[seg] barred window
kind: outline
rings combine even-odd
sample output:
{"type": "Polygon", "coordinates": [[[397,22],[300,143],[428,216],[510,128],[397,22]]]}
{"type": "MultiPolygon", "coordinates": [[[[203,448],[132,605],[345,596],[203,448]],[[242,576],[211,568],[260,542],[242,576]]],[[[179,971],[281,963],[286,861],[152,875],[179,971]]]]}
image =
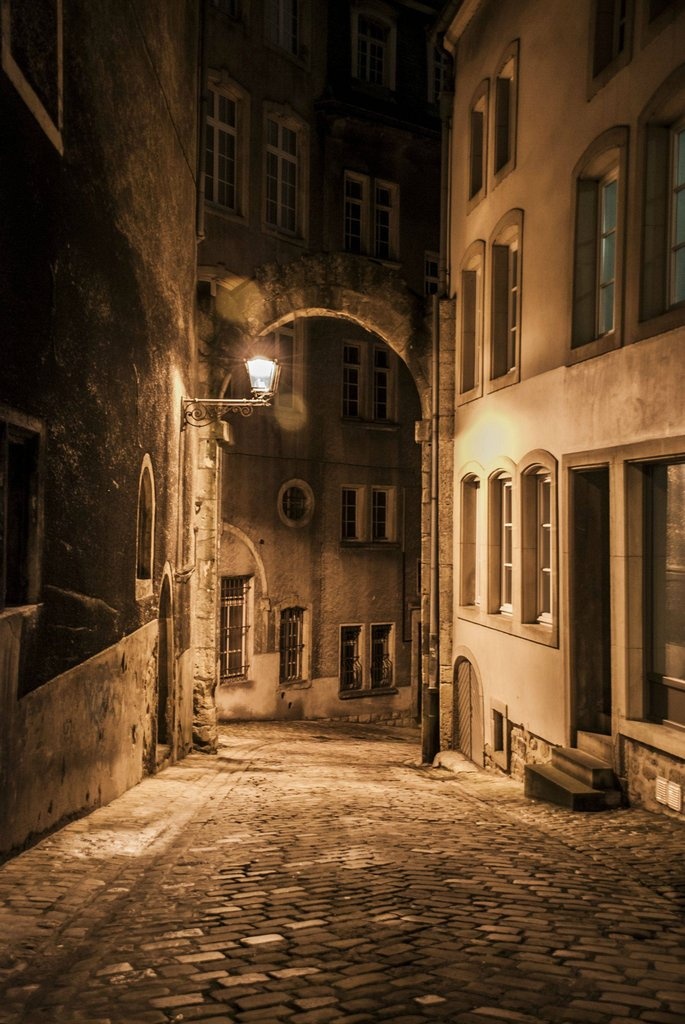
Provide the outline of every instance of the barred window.
{"type": "Polygon", "coordinates": [[[358,690],[362,688],[363,677],[362,664],[360,656],[362,626],[358,625],[341,627],[340,658],[340,691],[358,690]]]}
{"type": "Polygon", "coordinates": [[[222,577],[221,582],[220,626],[220,678],[222,682],[246,677],[248,672],[247,644],[249,628],[248,619],[248,598],[251,581],[250,576],[222,577]]]}
{"type": "Polygon", "coordinates": [[[297,681],[303,679],[304,621],[305,608],[299,607],[291,607],[282,610],[280,618],[280,682],[287,682],[297,681]]]}
{"type": "Polygon", "coordinates": [[[372,688],[384,688],[391,687],[393,683],[393,666],[391,658],[391,645],[392,625],[388,624],[371,625],[371,655],[370,680],[372,688]]]}

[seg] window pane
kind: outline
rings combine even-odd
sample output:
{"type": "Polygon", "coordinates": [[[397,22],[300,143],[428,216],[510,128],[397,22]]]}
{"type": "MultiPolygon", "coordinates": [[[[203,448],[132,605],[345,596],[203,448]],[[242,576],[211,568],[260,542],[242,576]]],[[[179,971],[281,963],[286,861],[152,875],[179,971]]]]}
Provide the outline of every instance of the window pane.
{"type": "Polygon", "coordinates": [[[357,539],[357,490],[349,488],[344,488],[342,492],[342,513],[341,534],[343,539],[357,539]]]}
{"type": "Polygon", "coordinates": [[[361,626],[347,626],[341,628],[341,649],[340,686],[341,690],[354,690],[361,689],[363,679],[360,655],[360,642],[361,626]]]}
{"type": "Polygon", "coordinates": [[[673,299],[675,303],[685,301],[685,246],[677,252],[675,257],[674,280],[674,292],[673,299]]]}
{"type": "Polygon", "coordinates": [[[603,186],[602,191],[602,230],[605,234],[616,229],[617,193],[617,180],[612,180],[603,186]]]}

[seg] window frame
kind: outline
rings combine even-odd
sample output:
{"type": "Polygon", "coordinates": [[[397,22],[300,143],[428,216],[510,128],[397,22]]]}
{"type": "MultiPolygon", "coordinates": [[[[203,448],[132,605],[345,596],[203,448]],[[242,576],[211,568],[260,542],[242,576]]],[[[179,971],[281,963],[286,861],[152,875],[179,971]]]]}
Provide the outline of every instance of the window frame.
{"type": "Polygon", "coordinates": [[[514,549],[516,525],[515,477],[513,472],[498,469],[491,476],[489,482],[489,512],[488,519],[490,560],[489,565],[489,575],[488,611],[501,622],[512,623],[515,610],[514,595],[514,549]],[[506,558],[507,550],[507,539],[509,543],[509,559],[506,558]]]}
{"type": "Polygon", "coordinates": [[[277,236],[298,245],[306,243],[308,224],[309,139],[307,124],[288,108],[265,105],[263,121],[263,180],[262,229],[267,234],[277,236]],[[291,209],[283,204],[283,162],[295,166],[294,199],[294,224],[292,228],[283,223],[285,210],[291,209]],[[283,146],[283,131],[291,132],[295,137],[296,150],[294,154],[288,152],[283,146]],[[278,144],[274,144],[269,137],[269,124],[277,126],[278,144]],[[270,157],[277,160],[277,172],[275,176],[269,171],[270,157]],[[276,196],[271,195],[269,181],[276,181],[276,196]],[[270,219],[269,205],[274,204],[276,213],[275,220],[270,219]]]}
{"type": "Polygon", "coordinates": [[[228,685],[245,682],[249,677],[253,631],[252,627],[254,591],[254,577],[248,574],[234,576],[222,575],[220,579],[219,598],[218,676],[220,685],[228,685]],[[238,625],[230,625],[228,607],[237,607],[241,609],[240,621],[238,625]],[[230,671],[230,657],[239,651],[240,657],[240,664],[237,671],[230,671]],[[229,647],[230,632],[236,630],[240,632],[240,645],[229,647]],[[233,584],[236,594],[228,594],[229,584],[233,584]],[[240,601],[237,593],[240,585],[240,601]]]}
{"type": "Polygon", "coordinates": [[[340,543],[342,547],[370,547],[378,549],[396,544],[398,535],[398,489],[395,485],[375,484],[342,484],[340,491],[340,543]],[[376,496],[384,496],[383,514],[381,519],[381,504],[376,502],[376,496]]]}
{"type": "Polygon", "coordinates": [[[278,631],[279,639],[279,686],[289,686],[303,683],[308,677],[306,652],[307,648],[307,608],[299,604],[282,606],[279,610],[279,627],[278,631]],[[289,666],[293,665],[294,660],[295,672],[290,671],[289,666]],[[295,623],[294,634],[290,627],[295,623]]]}
{"type": "Polygon", "coordinates": [[[393,10],[383,3],[364,2],[351,4],[351,76],[355,84],[359,87],[376,92],[394,92],[396,87],[397,37],[396,17],[393,10]],[[362,74],[360,66],[360,37],[359,22],[363,18],[385,30],[383,45],[383,64],[381,81],[372,81],[368,74],[362,74]]]}
{"type": "Polygon", "coordinates": [[[460,289],[460,299],[458,311],[457,399],[457,404],[461,405],[481,396],[483,392],[483,359],[485,260],[486,246],[483,240],[478,239],[470,245],[462,261],[459,273],[460,289]],[[472,367],[472,376],[466,377],[467,357],[469,355],[468,365],[472,367]]]}
{"type": "Polygon", "coordinates": [[[438,253],[434,251],[424,250],[424,296],[428,297],[439,292],[439,285],[440,281],[439,276],[440,258],[438,253]]]}
{"type": "Polygon", "coordinates": [[[301,58],[303,49],[302,36],[302,28],[303,5],[302,0],[266,0],[264,12],[264,30],[265,40],[268,45],[292,58],[301,58]],[[286,23],[289,16],[295,23],[294,35],[290,35],[286,23]]]}
{"type": "MultiPolygon", "coordinates": [[[[42,561],[44,462],[45,431],[43,426],[39,421],[0,405],[0,615],[4,612],[12,613],[16,608],[37,605],[40,595],[42,561]],[[8,543],[12,530],[10,523],[15,525],[17,504],[10,499],[16,488],[10,486],[12,480],[10,450],[11,443],[17,448],[26,446],[27,457],[26,462],[27,477],[20,510],[22,539],[21,566],[21,600],[8,599],[8,543]]],[[[14,544],[12,554],[18,553],[14,544]]]]}
{"type": "Polygon", "coordinates": [[[207,84],[207,116],[205,126],[203,157],[204,193],[205,200],[212,212],[244,221],[247,217],[249,206],[249,149],[250,101],[249,94],[235,82],[219,72],[210,72],[207,84]],[[217,186],[218,178],[215,174],[219,157],[218,137],[221,132],[231,135],[234,141],[234,178],[233,185],[235,196],[233,205],[221,202],[217,197],[217,186]],[[233,131],[224,131],[225,122],[218,120],[216,106],[221,95],[235,104],[236,120],[235,126],[227,125],[233,131]],[[213,133],[213,154],[214,166],[210,175],[207,165],[209,148],[207,144],[210,125],[213,133]],[[215,96],[214,110],[210,113],[210,96],[215,96]],[[208,184],[212,182],[212,197],[208,199],[208,184]]]}
{"type": "Polygon", "coordinates": [[[357,695],[363,690],[364,676],[363,650],[364,646],[364,625],[359,623],[342,624],[339,628],[339,657],[338,661],[339,673],[339,694],[350,694],[357,695]],[[353,652],[349,657],[345,652],[349,646],[353,652]],[[350,678],[352,682],[350,686],[349,682],[350,678]]]}
{"type": "Polygon", "coordinates": [[[670,289],[670,269],[673,171],[672,164],[672,135],[685,126],[685,62],[664,81],[643,110],[638,122],[639,209],[637,230],[640,238],[639,259],[639,291],[634,340],[640,340],[685,325],[685,301],[673,305],[670,289]]]}
{"type": "Polygon", "coordinates": [[[627,203],[627,162],[629,131],[624,125],[606,131],[588,147],[573,171],[575,202],[574,206],[571,301],[571,325],[568,364],[601,354],[621,346],[625,340],[624,285],[626,255],[627,203]],[[602,185],[617,181],[613,317],[613,328],[600,334],[600,311],[599,300],[601,263],[600,258],[601,232],[600,214],[601,210],[600,196],[602,185]]]}
{"type": "Polygon", "coordinates": [[[140,601],[152,595],[153,591],[154,560],[155,554],[156,496],[154,472],[151,457],[147,453],[143,460],[139,475],[136,526],[136,560],[135,583],[136,599],[140,601]]]}
{"type": "Polygon", "coordinates": [[[519,53],[520,44],[518,39],[510,43],[500,59],[494,80],[493,93],[492,140],[491,144],[492,160],[492,181],[494,187],[516,168],[518,101],[519,53]],[[501,143],[502,125],[506,139],[506,147],[504,159],[499,152],[501,143]],[[509,83],[504,97],[503,82],[509,83]]]}
{"type": "Polygon", "coordinates": [[[522,631],[534,639],[556,633],[558,616],[558,566],[557,462],[547,451],[537,450],[524,457],[519,470],[520,483],[521,563],[521,589],[520,600],[522,631]],[[541,499],[543,487],[546,491],[548,518],[543,522],[542,514],[545,510],[541,499]],[[543,595],[547,589],[549,607],[545,608],[543,595]]]}
{"type": "Polygon", "coordinates": [[[306,481],[300,478],[290,478],[282,483],[278,491],[277,510],[281,522],[290,529],[300,529],[309,525],[313,517],[315,509],[315,500],[312,488],[306,481]],[[289,516],[286,509],[286,504],[288,492],[293,490],[299,490],[303,496],[303,511],[301,516],[297,517],[289,516]]]}
{"type": "Polygon", "coordinates": [[[499,222],[490,240],[489,276],[490,280],[489,311],[489,358],[487,390],[490,392],[520,381],[523,260],[523,210],[513,210],[499,222]]]}
{"type": "Polygon", "coordinates": [[[477,611],[482,608],[481,544],[482,514],[483,508],[481,478],[475,472],[470,472],[461,477],[460,526],[460,574],[459,589],[460,607],[477,611]]]}
{"type": "Polygon", "coordinates": [[[467,214],[487,195],[489,119],[489,79],[485,79],[478,87],[469,106],[467,130],[468,146],[466,150],[466,185],[467,214]]]}
{"type": "Polygon", "coordinates": [[[395,623],[371,623],[369,630],[369,688],[372,692],[376,692],[393,688],[394,684],[395,656],[395,623]],[[380,676],[380,683],[376,681],[378,677],[376,669],[379,659],[376,652],[380,649],[382,653],[380,658],[382,665],[380,676]]]}
{"type": "Polygon", "coordinates": [[[346,168],[343,177],[343,228],[342,241],[343,251],[362,256],[367,256],[385,263],[394,264],[399,260],[400,189],[398,184],[346,168]],[[348,229],[348,225],[354,222],[350,214],[352,208],[358,210],[359,234],[353,233],[348,229]],[[361,197],[348,196],[348,182],[361,186],[361,197]],[[379,190],[387,191],[389,199],[387,203],[379,202],[379,190]],[[387,213],[387,221],[385,225],[380,224],[381,213],[387,213]],[[387,236],[382,246],[380,238],[381,228],[387,236]],[[358,245],[351,243],[358,238],[358,245]]]}
{"type": "Polygon", "coordinates": [[[590,24],[588,54],[587,91],[589,99],[611,79],[614,75],[631,61],[633,49],[634,17],[634,0],[594,0],[590,14],[590,24]],[[621,5],[625,5],[623,21],[623,43],[621,46],[621,5]],[[612,37],[607,41],[608,33],[612,37]],[[602,48],[605,52],[600,54],[602,48]]]}

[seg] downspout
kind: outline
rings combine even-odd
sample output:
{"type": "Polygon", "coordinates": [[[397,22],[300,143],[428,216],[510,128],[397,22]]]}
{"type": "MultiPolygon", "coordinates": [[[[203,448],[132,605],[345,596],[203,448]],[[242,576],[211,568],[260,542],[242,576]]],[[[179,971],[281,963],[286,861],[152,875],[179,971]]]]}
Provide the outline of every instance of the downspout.
{"type": "Polygon", "coordinates": [[[440,229],[439,274],[438,289],[432,298],[431,410],[430,529],[429,633],[428,683],[422,707],[422,762],[432,763],[440,748],[440,548],[439,525],[439,461],[440,377],[439,373],[440,351],[440,300],[448,295],[447,253],[448,245],[451,126],[451,92],[443,91],[440,96],[441,134],[440,229]]]}

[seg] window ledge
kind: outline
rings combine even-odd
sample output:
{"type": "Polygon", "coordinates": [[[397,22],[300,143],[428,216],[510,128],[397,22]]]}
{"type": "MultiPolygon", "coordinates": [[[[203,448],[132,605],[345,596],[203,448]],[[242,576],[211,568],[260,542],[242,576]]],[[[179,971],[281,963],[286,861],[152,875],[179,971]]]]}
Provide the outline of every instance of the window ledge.
{"type": "Polygon", "coordinates": [[[310,689],[312,684],[310,679],[305,678],[303,679],[284,681],[279,681],[279,689],[286,691],[310,689]]]}
{"type": "Polygon", "coordinates": [[[633,719],[620,719],[617,728],[618,734],[648,746],[652,747],[661,752],[681,759],[685,758],[685,731],[666,725],[633,719]]]}
{"type": "Polygon", "coordinates": [[[249,222],[247,216],[241,212],[235,211],[218,203],[209,200],[205,200],[205,206],[206,212],[213,214],[233,223],[242,224],[249,227],[249,222]]]}
{"type": "Polygon", "coordinates": [[[505,374],[495,378],[489,379],[486,391],[489,393],[494,392],[514,384],[519,383],[520,379],[520,370],[518,366],[515,366],[505,374]]]}
{"type": "Polygon", "coordinates": [[[367,549],[376,551],[383,550],[399,550],[400,546],[398,541],[392,540],[383,541],[359,540],[341,540],[340,543],[341,548],[348,549],[367,549]]]}
{"type": "Polygon", "coordinates": [[[366,688],[358,690],[339,690],[339,700],[361,699],[370,697],[391,696],[398,693],[398,690],[395,686],[383,688],[366,688]]]}
{"type": "Polygon", "coordinates": [[[639,341],[680,328],[685,324],[685,303],[670,308],[662,313],[638,323],[636,328],[634,340],[639,341]]]}
{"type": "Polygon", "coordinates": [[[607,334],[600,337],[578,345],[570,349],[566,362],[566,366],[571,366],[583,361],[605,354],[620,347],[621,341],[619,332],[612,331],[607,334]]]}

